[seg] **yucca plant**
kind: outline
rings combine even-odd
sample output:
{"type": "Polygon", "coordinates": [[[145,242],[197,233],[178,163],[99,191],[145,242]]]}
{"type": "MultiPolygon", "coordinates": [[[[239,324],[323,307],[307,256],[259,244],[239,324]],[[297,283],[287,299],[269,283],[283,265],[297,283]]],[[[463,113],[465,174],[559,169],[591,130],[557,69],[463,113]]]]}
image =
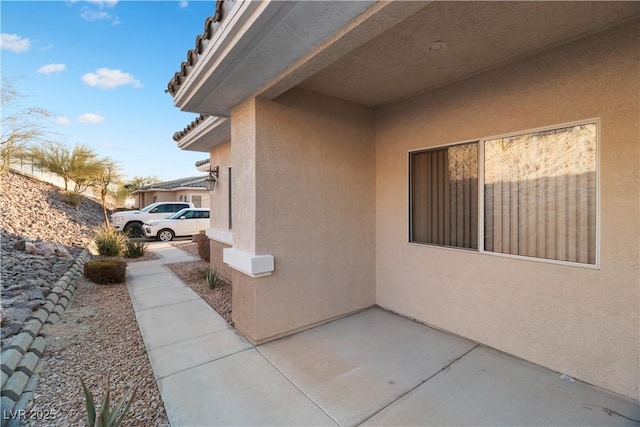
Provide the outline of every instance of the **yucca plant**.
{"type": "Polygon", "coordinates": [[[213,268],[215,269],[208,268],[206,272],[206,278],[208,286],[211,289],[215,289],[215,288],[217,284],[220,279],[219,277],[219,273],[216,267],[213,268]]]}
{"type": "Polygon", "coordinates": [[[106,394],[102,402],[99,413],[96,412],[96,408],[93,397],[91,393],[86,386],[85,382],[80,378],[86,401],[87,418],[89,427],[116,427],[121,424],[131,405],[136,393],[137,387],[135,387],[127,393],[127,394],[115,407],[113,411],[110,410],[110,393],[109,376],[107,379],[106,394]]]}

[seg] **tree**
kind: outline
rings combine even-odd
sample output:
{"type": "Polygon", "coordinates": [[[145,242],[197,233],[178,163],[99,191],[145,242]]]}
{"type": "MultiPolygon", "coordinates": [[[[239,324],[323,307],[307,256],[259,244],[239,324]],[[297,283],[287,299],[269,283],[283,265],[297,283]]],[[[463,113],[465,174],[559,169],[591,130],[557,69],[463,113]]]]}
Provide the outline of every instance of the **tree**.
{"type": "Polygon", "coordinates": [[[74,184],[74,193],[82,193],[92,184],[95,177],[99,176],[103,168],[103,162],[92,149],[85,145],[78,145],[70,147],[61,143],[49,142],[40,146],[35,146],[31,147],[30,152],[35,166],[60,176],[64,182],[64,190],[67,191],[71,180],[74,184]]]}
{"type": "Polygon", "coordinates": [[[106,158],[101,161],[102,168],[98,174],[92,178],[92,186],[96,189],[100,196],[105,222],[107,229],[110,229],[106,205],[106,199],[107,195],[111,195],[116,196],[117,188],[121,178],[118,165],[111,159],[106,158]]]}
{"type": "Polygon", "coordinates": [[[161,182],[159,178],[155,176],[143,177],[138,176],[134,176],[127,185],[127,188],[130,192],[155,183],[161,182]]]}
{"type": "Polygon", "coordinates": [[[12,83],[6,79],[2,79],[2,87],[0,88],[2,112],[0,146],[0,175],[6,172],[9,168],[12,162],[29,144],[36,142],[46,142],[47,133],[42,125],[38,124],[38,120],[51,116],[49,112],[41,108],[22,108],[17,101],[19,96],[13,87],[12,83]]]}

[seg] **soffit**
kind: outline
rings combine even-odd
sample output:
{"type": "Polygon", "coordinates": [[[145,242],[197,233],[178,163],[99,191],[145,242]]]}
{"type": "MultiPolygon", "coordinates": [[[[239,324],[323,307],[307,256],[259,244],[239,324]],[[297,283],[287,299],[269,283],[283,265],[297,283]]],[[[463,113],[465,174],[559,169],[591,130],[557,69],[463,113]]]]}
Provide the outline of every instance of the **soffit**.
{"type": "Polygon", "coordinates": [[[376,106],[412,96],[511,61],[528,54],[584,36],[639,15],[640,2],[432,2],[402,22],[362,45],[302,82],[301,87],[368,106],[376,106]],[[446,49],[436,52],[429,52],[430,43],[443,39],[447,44],[446,49]]]}
{"type": "Polygon", "coordinates": [[[230,120],[222,117],[206,116],[201,115],[182,131],[174,133],[174,139],[180,149],[190,151],[209,152],[211,148],[231,139],[231,131],[230,120]]]}

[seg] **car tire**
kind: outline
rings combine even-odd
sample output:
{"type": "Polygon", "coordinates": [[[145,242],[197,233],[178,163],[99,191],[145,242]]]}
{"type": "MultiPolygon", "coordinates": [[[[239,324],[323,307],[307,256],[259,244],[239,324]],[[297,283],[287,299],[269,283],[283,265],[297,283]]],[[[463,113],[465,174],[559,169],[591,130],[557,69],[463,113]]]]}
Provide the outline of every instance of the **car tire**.
{"type": "Polygon", "coordinates": [[[144,233],[142,228],[142,224],[138,223],[130,223],[125,226],[124,230],[123,230],[126,235],[131,238],[139,238],[144,237],[144,233]]]}
{"type": "Polygon", "coordinates": [[[175,236],[174,232],[172,230],[168,229],[163,229],[158,232],[157,236],[157,240],[162,241],[172,241],[175,236]]]}

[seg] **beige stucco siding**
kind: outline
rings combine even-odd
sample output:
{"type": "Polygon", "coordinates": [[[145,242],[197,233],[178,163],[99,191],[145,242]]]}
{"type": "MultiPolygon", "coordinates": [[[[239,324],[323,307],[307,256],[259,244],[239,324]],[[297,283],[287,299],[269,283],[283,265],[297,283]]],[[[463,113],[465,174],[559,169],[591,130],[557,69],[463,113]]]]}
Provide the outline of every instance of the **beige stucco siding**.
{"type": "Polygon", "coordinates": [[[384,307],[633,398],[639,399],[640,323],[640,129],[640,103],[639,26],[637,22],[592,36],[399,103],[378,109],[376,117],[376,235],[377,303],[384,307]],[[423,148],[591,118],[600,118],[600,138],[599,143],[601,254],[599,269],[585,268],[494,256],[475,252],[408,244],[408,151],[423,148]]]}
{"type": "MultiPolygon", "coordinates": [[[[237,241],[234,227],[234,247],[253,250],[256,255],[267,254],[275,257],[275,271],[268,277],[241,280],[255,289],[256,303],[254,340],[262,340],[373,305],[375,301],[375,268],[374,261],[375,239],[375,160],[373,114],[371,109],[298,89],[294,89],[272,102],[261,100],[253,102],[257,131],[253,148],[243,147],[243,153],[255,152],[255,229],[254,246],[248,245],[244,239],[237,241]]],[[[234,220],[244,213],[235,209],[240,202],[235,196],[245,194],[234,176],[234,220]]],[[[232,139],[235,171],[236,165],[236,140],[232,139]]],[[[238,182],[251,176],[238,174],[238,182]]]]}
{"type": "Polygon", "coordinates": [[[229,169],[232,165],[231,143],[228,141],[213,147],[210,151],[210,168],[218,167],[220,169],[217,182],[209,200],[210,213],[211,217],[210,224],[210,228],[207,233],[210,238],[210,260],[211,268],[217,269],[221,277],[228,281],[232,281],[232,271],[230,267],[223,262],[223,250],[232,246],[233,233],[229,223],[229,188],[230,178],[229,169]]]}
{"type": "Polygon", "coordinates": [[[255,237],[256,233],[255,226],[256,192],[255,183],[256,179],[255,166],[256,158],[255,149],[256,122],[255,117],[255,99],[250,99],[235,107],[232,111],[231,138],[231,146],[232,160],[234,171],[232,179],[233,187],[232,201],[233,207],[234,241],[234,248],[255,254],[255,237]]]}
{"type": "Polygon", "coordinates": [[[139,193],[140,201],[139,208],[142,208],[156,202],[160,202],[177,201],[178,199],[175,192],[159,191],[148,191],[150,192],[139,193]],[[156,197],[156,200],[153,198],[156,197]]]}
{"type": "Polygon", "coordinates": [[[230,141],[218,145],[210,150],[210,162],[211,168],[218,166],[219,170],[219,175],[214,190],[211,194],[209,205],[211,213],[211,227],[217,230],[225,231],[229,231],[229,169],[232,165],[231,154],[231,145],[230,141]]]}

